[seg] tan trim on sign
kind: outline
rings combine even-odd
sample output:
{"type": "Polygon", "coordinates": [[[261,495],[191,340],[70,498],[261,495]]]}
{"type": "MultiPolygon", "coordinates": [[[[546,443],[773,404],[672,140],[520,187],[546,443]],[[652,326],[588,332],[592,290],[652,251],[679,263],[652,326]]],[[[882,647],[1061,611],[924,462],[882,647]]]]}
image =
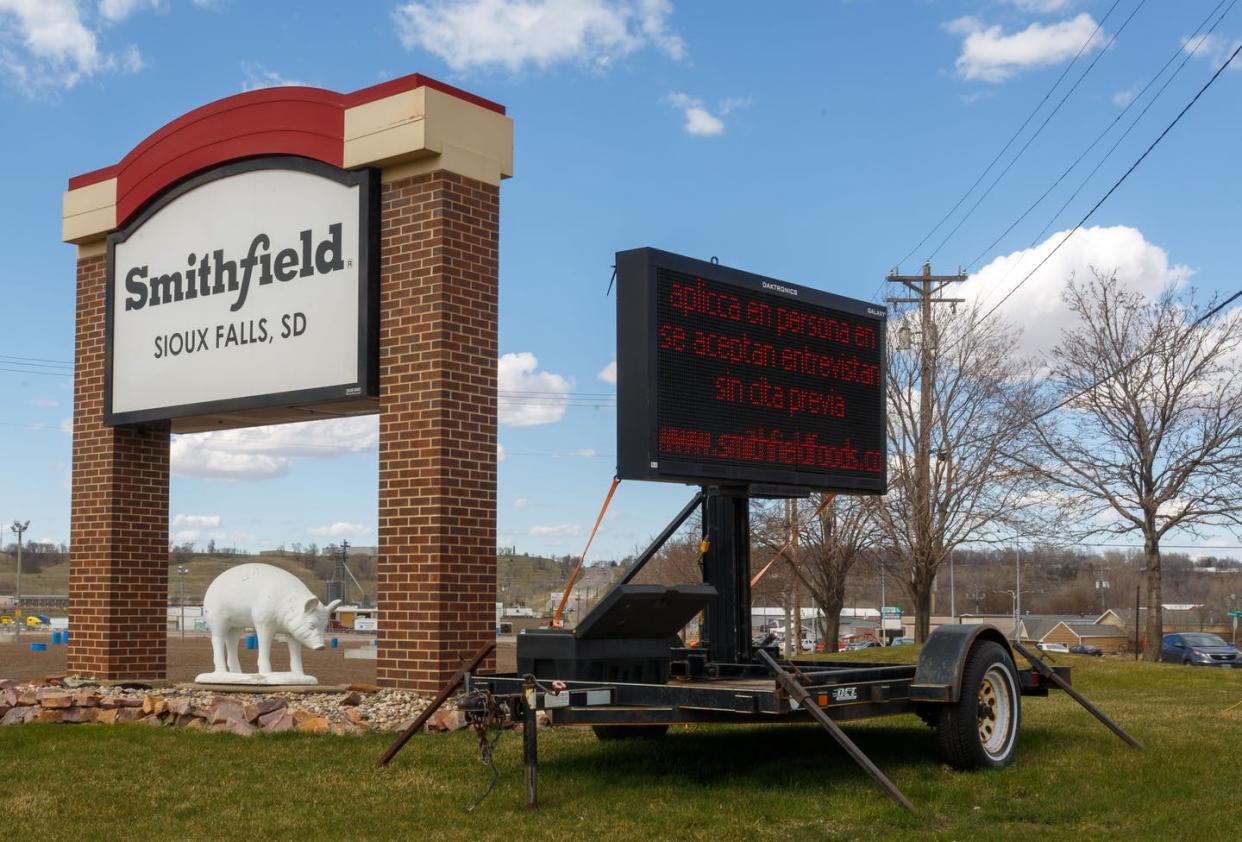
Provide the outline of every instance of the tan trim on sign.
{"type": "Polygon", "coordinates": [[[65,192],[62,199],[62,241],[78,243],[94,239],[115,229],[116,225],[116,210],[117,180],[113,178],[65,192]]]}
{"type": "Polygon", "coordinates": [[[106,254],[107,248],[107,238],[101,238],[92,241],[79,243],[77,245],[77,260],[81,260],[106,254]]]}
{"type": "Polygon", "coordinates": [[[512,122],[508,117],[430,88],[419,88],[349,109],[345,113],[345,141],[343,159],[345,168],[376,166],[384,167],[383,178],[387,181],[442,169],[495,185],[513,173],[513,139],[512,122]]]}

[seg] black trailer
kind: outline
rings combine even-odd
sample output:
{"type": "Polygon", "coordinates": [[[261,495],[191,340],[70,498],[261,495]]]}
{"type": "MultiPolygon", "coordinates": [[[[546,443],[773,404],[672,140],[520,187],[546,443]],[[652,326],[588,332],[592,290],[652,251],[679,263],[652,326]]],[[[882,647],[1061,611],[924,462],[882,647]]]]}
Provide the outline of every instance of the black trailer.
{"type": "Polygon", "coordinates": [[[1069,667],[1053,667],[990,624],[940,626],[927,640],[915,665],[779,659],[775,649],[753,645],[750,632],[748,506],[752,490],[711,487],[700,491],[638,560],[626,577],[604,596],[573,630],[551,628],[525,631],[517,637],[517,671],[509,674],[475,674],[494,644],[485,645],[379,761],[382,766],[462,682],[467,693],[459,705],[480,731],[523,724],[529,806],[536,804],[537,712],[546,711],[552,725],[591,726],[600,739],[662,736],[670,725],[694,723],[780,724],[815,720],[904,808],[914,809],[908,800],[841,730],[837,722],[913,713],[935,729],[945,761],[960,769],[1001,768],[1012,761],[1019,741],[1022,696],[1046,696],[1051,688],[1066,691],[1133,747],[1140,745],[1071,687],[1069,667]],[[677,586],[631,584],[635,574],[696,509],[701,512],[705,538],[704,583],[677,586]],[[703,613],[704,646],[686,647],[677,634],[698,614],[703,613]],[[1017,655],[1030,664],[1019,669],[1017,655]]]}

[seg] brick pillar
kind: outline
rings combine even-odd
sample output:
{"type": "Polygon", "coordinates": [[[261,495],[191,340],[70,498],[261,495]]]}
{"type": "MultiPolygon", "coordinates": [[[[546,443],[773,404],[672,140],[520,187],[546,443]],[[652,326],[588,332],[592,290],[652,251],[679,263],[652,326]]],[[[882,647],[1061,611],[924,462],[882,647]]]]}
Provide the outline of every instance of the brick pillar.
{"type": "Polygon", "coordinates": [[[380,636],[376,677],[381,685],[436,691],[467,656],[494,636],[496,579],[496,400],[499,187],[439,170],[383,184],[380,302],[379,578],[380,636]]]}
{"type": "Polygon", "coordinates": [[[169,428],[166,423],[112,429],[103,425],[106,256],[100,254],[78,260],[69,592],[72,635],[68,651],[68,671],[104,679],[164,679],[166,664],[168,552],[169,428]]]}

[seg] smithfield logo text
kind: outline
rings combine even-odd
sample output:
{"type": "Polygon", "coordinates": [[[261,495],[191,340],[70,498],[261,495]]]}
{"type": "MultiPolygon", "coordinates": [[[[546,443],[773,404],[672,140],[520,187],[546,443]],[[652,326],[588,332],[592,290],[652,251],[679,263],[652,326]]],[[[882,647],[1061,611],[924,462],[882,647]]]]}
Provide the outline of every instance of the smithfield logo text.
{"type": "Polygon", "coordinates": [[[125,310],[129,311],[208,296],[235,292],[236,298],[229,309],[235,313],[245,304],[256,267],[259,286],[271,285],[274,281],[285,282],[344,269],[341,245],[342,223],[328,225],[328,236],[314,247],[311,229],[299,233],[300,248],[284,248],[272,257],[270,237],[262,232],[253,238],[246,255],[239,260],[227,259],[223,250],[217,249],[200,257],[195,252],[187,255],[187,270],[152,276],[147,265],[133,267],[125,275],[125,310]]]}

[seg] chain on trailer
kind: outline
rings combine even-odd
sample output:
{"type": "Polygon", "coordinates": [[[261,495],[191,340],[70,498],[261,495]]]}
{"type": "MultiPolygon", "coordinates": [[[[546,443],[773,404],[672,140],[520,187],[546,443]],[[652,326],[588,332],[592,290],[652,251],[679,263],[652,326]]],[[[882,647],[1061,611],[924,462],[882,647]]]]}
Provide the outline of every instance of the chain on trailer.
{"type": "Polygon", "coordinates": [[[465,698],[477,700],[478,705],[468,707],[466,714],[467,723],[475,730],[478,737],[479,762],[490,770],[492,777],[482,794],[468,806],[463,808],[464,812],[471,813],[493,792],[499,778],[499,772],[493,760],[494,751],[507,726],[511,727],[512,719],[512,711],[510,703],[499,699],[489,691],[484,689],[471,692],[465,698]]]}

